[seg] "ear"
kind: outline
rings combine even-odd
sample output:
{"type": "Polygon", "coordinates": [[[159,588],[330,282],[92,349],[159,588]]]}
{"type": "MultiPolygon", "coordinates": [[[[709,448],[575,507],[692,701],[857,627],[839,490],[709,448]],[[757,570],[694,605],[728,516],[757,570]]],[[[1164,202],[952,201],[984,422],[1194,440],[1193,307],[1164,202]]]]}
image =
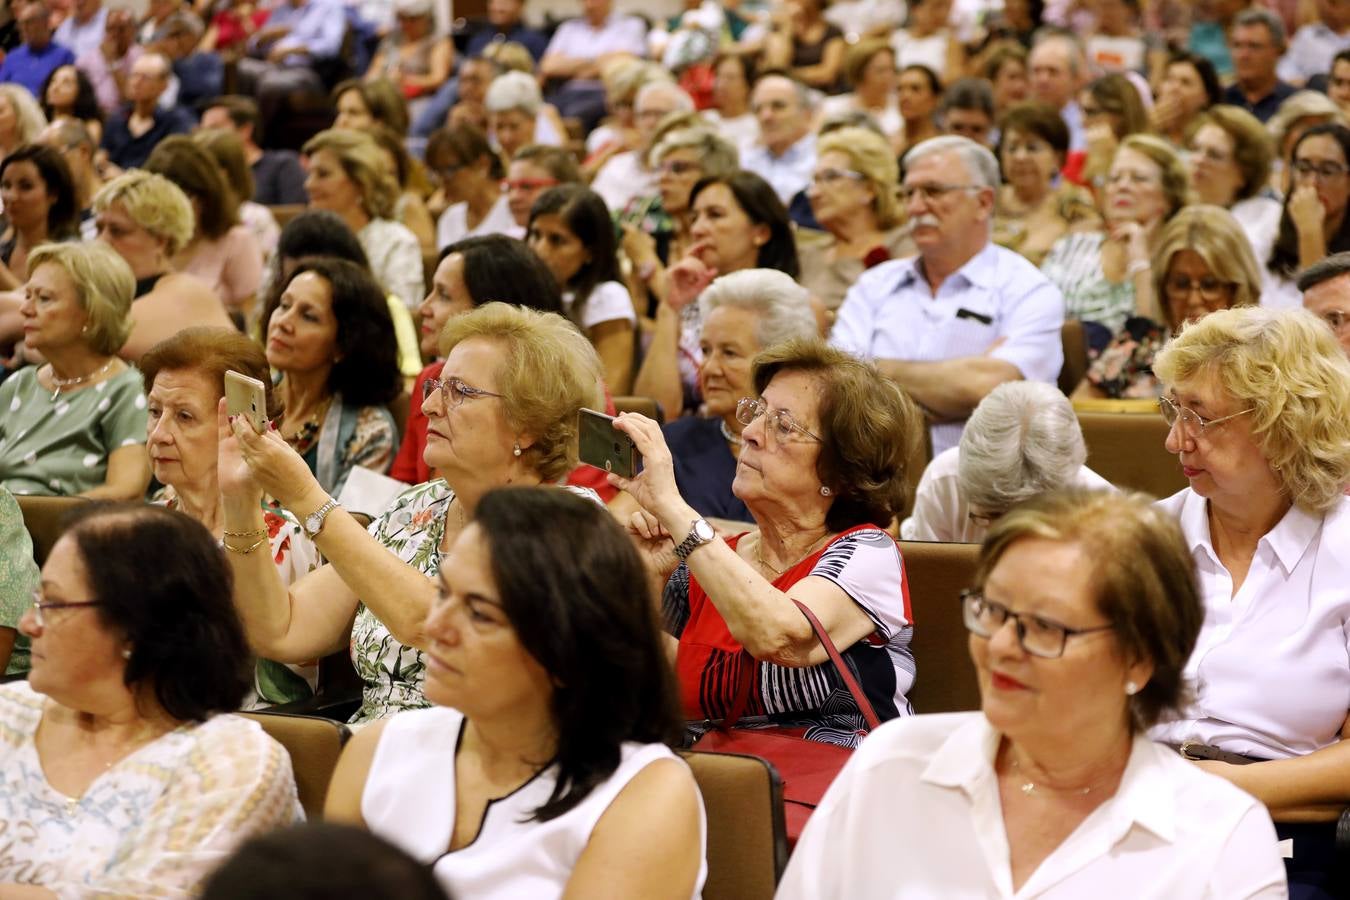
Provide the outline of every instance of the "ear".
{"type": "Polygon", "coordinates": [[[767,224],[758,224],[751,229],[752,241],[756,247],[762,247],[772,238],[772,230],[767,224]]]}

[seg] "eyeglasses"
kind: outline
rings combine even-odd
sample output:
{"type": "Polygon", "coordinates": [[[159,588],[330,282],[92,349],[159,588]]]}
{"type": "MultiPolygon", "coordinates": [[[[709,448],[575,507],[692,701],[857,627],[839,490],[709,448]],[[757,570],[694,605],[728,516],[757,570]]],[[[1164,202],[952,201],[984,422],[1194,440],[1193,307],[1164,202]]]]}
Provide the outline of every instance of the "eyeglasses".
{"type": "Polygon", "coordinates": [[[813,173],[811,180],[812,185],[823,188],[830,188],[845,180],[857,182],[865,181],[866,176],[855,171],[835,168],[827,168],[813,173]]]}
{"type": "Polygon", "coordinates": [[[480,399],[484,397],[491,397],[502,398],[501,394],[469,386],[457,378],[450,378],[444,380],[429,378],[423,383],[423,400],[429,399],[437,390],[442,391],[442,399],[447,408],[458,408],[466,398],[473,399],[480,399]]]}
{"type": "Polygon", "coordinates": [[[967,516],[969,521],[979,527],[988,528],[1001,517],[1004,513],[998,512],[977,513],[973,511],[968,511],[967,516]]]}
{"type": "Polygon", "coordinates": [[[1126,183],[1136,186],[1153,186],[1161,183],[1159,178],[1148,174],[1126,170],[1109,173],[1106,178],[1106,183],[1112,185],[1126,183]]]}
{"type": "Polygon", "coordinates": [[[763,401],[751,398],[743,398],[737,403],[736,414],[737,420],[742,424],[748,426],[761,416],[767,413],[769,424],[774,426],[778,439],[787,440],[794,431],[823,444],[824,440],[799,424],[784,410],[770,410],[763,401]]]}
{"type": "Polygon", "coordinates": [[[1350,313],[1339,310],[1328,310],[1317,314],[1335,331],[1339,333],[1350,321],[1350,313]]]}
{"type": "Polygon", "coordinates": [[[926,202],[930,203],[939,201],[946,196],[956,191],[980,191],[981,187],[974,185],[969,185],[934,183],[905,185],[899,188],[897,193],[901,204],[908,204],[914,196],[919,196],[926,202]]]}
{"type": "Polygon", "coordinates": [[[46,601],[43,596],[41,589],[33,591],[33,610],[35,623],[41,628],[45,629],[49,624],[46,617],[46,613],[56,610],[73,608],[94,607],[103,605],[96,601],[72,601],[68,602],[46,601]]]}
{"type": "Polygon", "coordinates": [[[527,191],[539,190],[555,186],[560,183],[557,179],[547,178],[527,179],[503,180],[500,183],[500,189],[504,194],[514,190],[527,191]]]}
{"type": "Polygon", "coordinates": [[[662,163],[659,167],[660,174],[680,176],[695,172],[702,171],[702,165],[696,162],[681,160],[675,160],[662,163]]]}
{"type": "Polygon", "coordinates": [[[1159,411],[1170,429],[1180,419],[1186,433],[1193,437],[1199,437],[1204,435],[1205,429],[1253,411],[1255,408],[1249,408],[1227,416],[1212,419],[1208,419],[1166,397],[1159,397],[1159,411]]]}
{"type": "Polygon", "coordinates": [[[983,638],[991,638],[1010,619],[1014,621],[1019,644],[1024,651],[1033,656],[1048,659],[1060,658],[1063,654],[1069,637],[1113,630],[1115,626],[1110,624],[1091,628],[1075,629],[1046,618],[1028,613],[1014,613],[1004,605],[987,600],[979,590],[967,589],[961,593],[964,625],[972,633],[983,638]]]}
{"type": "Polygon", "coordinates": [[[1296,160],[1292,167],[1297,177],[1316,178],[1324,181],[1331,180],[1344,176],[1347,172],[1346,166],[1332,162],[1317,164],[1307,160],[1296,160]]]}
{"type": "Polygon", "coordinates": [[[1184,275],[1166,280],[1165,288],[1168,293],[1176,297],[1188,297],[1192,291],[1198,291],[1203,299],[1209,301],[1217,301],[1223,299],[1234,286],[1230,283],[1221,281],[1212,277],[1208,277],[1193,281],[1184,275]]]}

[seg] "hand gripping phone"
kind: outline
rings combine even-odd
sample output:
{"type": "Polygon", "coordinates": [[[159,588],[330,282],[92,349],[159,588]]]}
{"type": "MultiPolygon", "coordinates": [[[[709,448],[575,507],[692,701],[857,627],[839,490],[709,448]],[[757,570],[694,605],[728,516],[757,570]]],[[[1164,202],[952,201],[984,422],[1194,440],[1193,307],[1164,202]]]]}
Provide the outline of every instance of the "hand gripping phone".
{"type": "Polygon", "coordinates": [[[613,427],[614,417],[584,407],[579,412],[578,430],[579,434],[579,457],[581,462],[627,478],[635,477],[640,467],[641,457],[631,437],[613,427]]]}

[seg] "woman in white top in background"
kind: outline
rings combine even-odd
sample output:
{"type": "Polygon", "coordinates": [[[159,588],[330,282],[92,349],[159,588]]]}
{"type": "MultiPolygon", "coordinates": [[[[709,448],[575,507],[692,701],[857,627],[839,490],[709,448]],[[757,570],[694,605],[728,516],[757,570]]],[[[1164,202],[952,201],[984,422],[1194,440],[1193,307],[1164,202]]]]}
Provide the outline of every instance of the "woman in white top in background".
{"type": "Polygon", "coordinates": [[[1346,885],[1334,883],[1336,820],[1350,801],[1350,663],[1347,659],[1350,607],[1350,496],[1350,364],[1325,323],[1307,311],[1247,307],[1213,312],[1190,324],[1156,357],[1153,370],[1166,387],[1160,408],[1171,425],[1166,448],[1177,455],[1191,486],[1159,504],[1178,518],[1193,560],[1208,615],[1185,675],[1194,681],[1203,705],[1183,710],[1151,733],[1266,804],[1282,839],[1292,839],[1292,858],[1285,860],[1295,897],[1345,897],[1346,885]]]}
{"type": "Polygon", "coordinates": [[[1040,496],[1006,514],[991,529],[982,546],[974,587],[961,595],[981,697],[982,712],[901,717],[874,730],[830,787],[796,847],[777,894],[779,900],[841,898],[1030,898],[1068,900],[1085,897],[1178,898],[1284,898],[1285,882],[1270,817],[1257,801],[1148,739],[1145,729],[1186,701],[1185,669],[1204,615],[1185,541],[1174,519],[1140,495],[1072,490],[1040,496]]]}
{"type": "Polygon", "coordinates": [[[630,295],[619,274],[615,233],[608,207],[598,194],[579,185],[565,185],[548,189],[535,201],[530,216],[527,240],[534,252],[546,263],[563,292],[564,310],[595,346],[604,367],[606,385],[613,394],[626,394],[632,379],[636,315],[630,295]]]}
{"type": "Polygon", "coordinates": [[[324,818],[363,825],[431,867],[440,883],[454,896],[480,898],[635,897],[680,900],[700,896],[704,878],[704,816],[698,788],[685,765],[666,746],[681,733],[674,682],[663,650],[656,605],[642,560],[631,542],[603,506],[545,486],[496,489],[486,494],[440,566],[436,598],[428,611],[426,696],[435,707],[400,714],[361,731],[346,748],[330,788],[324,818]]]}

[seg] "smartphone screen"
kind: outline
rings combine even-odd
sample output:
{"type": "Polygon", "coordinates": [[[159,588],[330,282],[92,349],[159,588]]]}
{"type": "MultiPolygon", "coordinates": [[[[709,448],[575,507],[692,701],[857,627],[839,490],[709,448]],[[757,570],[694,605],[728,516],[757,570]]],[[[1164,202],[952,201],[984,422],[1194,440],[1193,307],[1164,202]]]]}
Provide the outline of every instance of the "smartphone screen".
{"type": "Polygon", "coordinates": [[[603,413],[584,408],[579,411],[578,431],[579,435],[579,457],[581,462],[631,479],[639,471],[641,458],[631,438],[613,427],[614,418],[603,413]]]}

